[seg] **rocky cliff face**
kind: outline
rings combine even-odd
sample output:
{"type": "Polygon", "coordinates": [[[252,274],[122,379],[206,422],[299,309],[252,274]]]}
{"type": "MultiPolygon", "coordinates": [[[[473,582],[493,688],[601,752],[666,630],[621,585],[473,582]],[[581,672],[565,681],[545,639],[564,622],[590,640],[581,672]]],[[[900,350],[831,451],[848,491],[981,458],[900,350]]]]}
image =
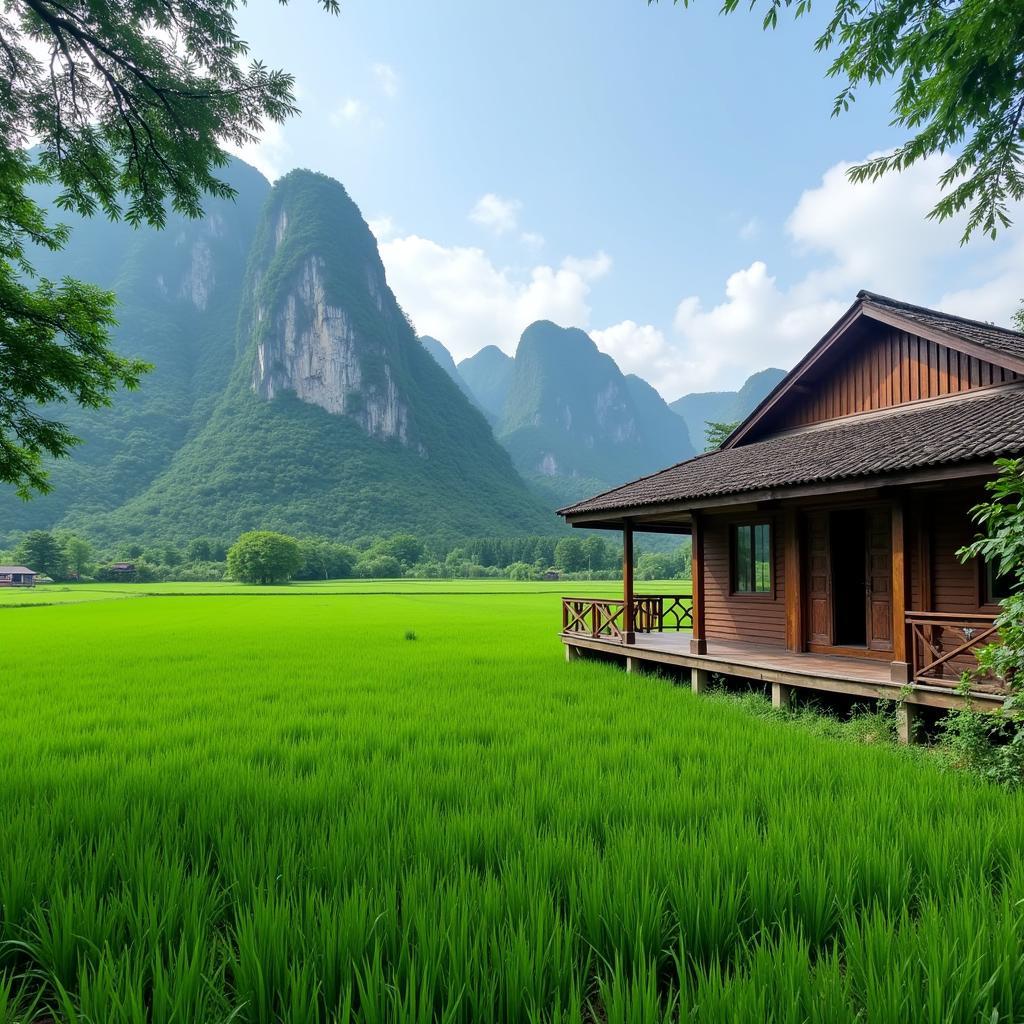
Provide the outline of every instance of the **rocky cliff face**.
{"type": "Polygon", "coordinates": [[[347,310],[328,301],[324,278],[324,266],[322,258],[311,255],[303,264],[297,279],[289,290],[282,307],[273,312],[258,308],[257,321],[270,320],[257,343],[252,379],[252,390],[268,400],[283,391],[293,391],[301,400],[318,406],[329,412],[353,417],[370,436],[394,437],[405,444],[408,431],[408,409],[399,396],[389,364],[383,363],[381,381],[372,384],[364,379],[357,333],[347,310]]]}
{"type": "Polygon", "coordinates": [[[369,436],[412,444],[405,358],[400,335],[409,328],[391,292],[371,234],[341,185],[309,172],[294,172],[275,186],[263,231],[262,250],[251,265],[251,310],[248,329],[253,352],[250,385],[253,392],[268,401],[288,391],[303,401],[355,421],[369,436]]]}

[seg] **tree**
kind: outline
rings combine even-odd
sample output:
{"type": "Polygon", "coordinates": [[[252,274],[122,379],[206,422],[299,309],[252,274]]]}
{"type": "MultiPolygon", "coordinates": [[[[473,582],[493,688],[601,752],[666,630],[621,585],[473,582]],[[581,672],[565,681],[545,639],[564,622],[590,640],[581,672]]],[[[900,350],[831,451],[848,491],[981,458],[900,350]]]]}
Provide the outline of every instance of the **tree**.
{"type": "Polygon", "coordinates": [[[90,570],[93,564],[93,549],[88,541],[74,534],[68,534],[61,537],[60,541],[63,548],[66,560],[66,570],[80,577],[91,574],[90,570]]]}
{"type": "MultiPolygon", "coordinates": [[[[292,76],[254,61],[245,69],[246,46],[235,33],[234,4],[208,0],[9,0],[0,9],[0,482],[12,484],[23,498],[49,490],[43,459],[64,457],[79,440],[61,422],[45,418],[40,409],[70,400],[90,409],[109,405],[117,388],[136,389],[148,367],[141,361],[116,354],[111,345],[115,296],[69,277],[58,283],[35,277],[27,250],[33,245],[59,251],[69,238],[66,227],[50,224],[29,189],[54,182],[60,189],[56,202],[60,209],[163,227],[167,205],[187,216],[200,217],[204,195],[230,197],[234,191],[214,173],[229,160],[222,143],[244,144],[258,138],[265,120],[281,121],[295,112],[292,76]]],[[[338,0],[318,0],[331,13],[338,11],[338,0]]]]}
{"type": "Polygon", "coordinates": [[[210,541],[204,538],[196,538],[189,542],[185,550],[185,559],[189,562],[204,562],[212,560],[211,547],[210,541]]]}
{"type": "Polygon", "coordinates": [[[351,576],[357,553],[347,546],[322,538],[305,538],[298,542],[303,561],[302,567],[296,576],[303,579],[342,579],[351,576]]]}
{"type": "Polygon", "coordinates": [[[957,552],[963,561],[981,559],[993,565],[999,575],[1011,580],[1010,595],[1001,602],[1001,609],[996,621],[999,640],[977,652],[978,669],[964,679],[968,688],[973,677],[1003,679],[1011,690],[1002,710],[994,716],[966,711],[952,714],[946,728],[947,735],[965,760],[995,780],[1014,785],[1024,784],[1024,458],[997,460],[1000,476],[986,484],[992,499],[974,507],[971,515],[984,532],[975,541],[957,552]]]}
{"type": "Polygon", "coordinates": [[[1022,302],[1021,306],[1014,315],[1013,320],[1015,328],[1019,331],[1024,331],[1024,302],[1022,302]]]}
{"type": "Polygon", "coordinates": [[[588,570],[592,571],[606,568],[609,559],[607,547],[604,538],[592,534],[584,540],[583,545],[588,570]]]}
{"type": "Polygon", "coordinates": [[[561,571],[572,572],[581,571],[587,567],[587,557],[582,538],[576,537],[566,537],[559,540],[555,548],[554,557],[555,564],[561,571]]]}
{"type": "Polygon", "coordinates": [[[65,575],[67,561],[64,549],[58,539],[50,532],[39,530],[27,532],[23,537],[15,553],[17,561],[38,573],[58,579],[65,575]]]}
{"type": "Polygon", "coordinates": [[[357,574],[363,578],[391,579],[401,577],[402,573],[401,563],[394,556],[372,551],[365,554],[357,563],[355,567],[357,574]]]}
{"type": "Polygon", "coordinates": [[[705,422],[705,450],[717,450],[729,436],[739,425],[741,421],[723,422],[710,420],[705,422]]]}
{"type": "MultiPolygon", "coordinates": [[[[861,87],[899,78],[892,109],[894,126],[909,130],[911,136],[892,152],[872,158],[850,170],[852,181],[876,180],[890,171],[899,171],[934,154],[957,153],[939,181],[943,193],[928,217],[941,220],[967,209],[964,242],[978,229],[991,236],[1011,223],[1006,206],[1024,196],[1024,4],[1002,0],[876,0],[868,5],[859,0],[834,0],[834,9],[815,46],[819,52],[837,49],[827,74],[843,82],[833,106],[833,117],[849,109],[861,87]]],[[[796,19],[812,11],[811,0],[750,0],[750,10],[764,10],[763,27],[775,29],[781,7],[791,9],[796,19]]],[[[723,0],[722,11],[730,14],[740,8],[740,0],[723,0]]],[[[672,0],[688,7],[691,0],[672,0]]]]}
{"type": "Polygon", "coordinates": [[[416,536],[409,534],[397,534],[374,545],[374,551],[382,555],[394,557],[405,567],[413,565],[421,558],[424,548],[422,541],[416,536]]]}
{"type": "Polygon", "coordinates": [[[237,581],[264,585],[286,582],[299,570],[302,560],[298,542],[293,538],[270,531],[251,531],[241,535],[227,553],[227,567],[229,576],[237,581]]]}

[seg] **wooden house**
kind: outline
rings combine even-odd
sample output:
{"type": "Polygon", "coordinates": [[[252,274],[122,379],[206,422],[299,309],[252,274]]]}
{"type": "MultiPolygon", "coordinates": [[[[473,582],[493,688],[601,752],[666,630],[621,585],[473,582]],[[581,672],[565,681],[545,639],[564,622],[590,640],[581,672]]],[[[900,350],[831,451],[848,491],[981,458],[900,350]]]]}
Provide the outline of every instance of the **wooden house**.
{"type": "MultiPolygon", "coordinates": [[[[987,565],[962,562],[955,553],[977,533],[968,511],[985,496],[995,458],[1024,456],[1024,334],[860,291],[852,307],[717,449],[560,510],[573,527],[621,531],[625,540],[622,600],[564,598],[562,638],[570,659],[590,650],[623,656],[629,669],[646,662],[689,668],[694,689],[702,689],[711,673],[771,682],[775,703],[786,703],[795,687],[901,700],[904,734],[916,706],[955,707],[964,699],[957,691],[963,669],[975,663],[971,651],[994,637],[993,620],[1007,585],[987,565]],[[631,539],[635,531],[688,534],[692,537],[692,606],[680,595],[634,592],[631,539]]],[[[975,706],[999,706],[998,681],[975,684],[975,706]]]]}
{"type": "Polygon", "coordinates": [[[31,587],[35,586],[37,574],[32,570],[24,566],[6,565],[0,565],[0,587],[15,587],[24,586],[31,587]]]}

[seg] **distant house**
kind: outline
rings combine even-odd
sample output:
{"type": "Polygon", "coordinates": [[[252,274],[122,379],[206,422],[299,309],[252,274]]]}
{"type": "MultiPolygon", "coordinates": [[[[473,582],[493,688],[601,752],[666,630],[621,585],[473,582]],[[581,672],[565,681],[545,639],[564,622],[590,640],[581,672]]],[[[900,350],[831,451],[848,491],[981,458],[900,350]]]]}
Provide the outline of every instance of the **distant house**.
{"type": "MultiPolygon", "coordinates": [[[[573,527],[622,531],[625,544],[623,600],[564,598],[561,635],[569,658],[591,651],[624,655],[629,668],[648,662],[686,667],[697,690],[714,674],[770,682],[776,704],[786,704],[794,690],[825,691],[899,700],[904,736],[916,707],[954,708],[965,700],[958,690],[962,672],[976,664],[972,651],[994,638],[993,619],[1010,584],[985,563],[961,561],[956,552],[977,534],[968,510],[985,497],[997,457],[1024,457],[1024,334],[861,291],[849,310],[717,449],[560,510],[573,527]],[[634,594],[632,552],[634,530],[692,536],[692,608],[685,594],[634,594]]],[[[1000,680],[976,681],[971,698],[977,707],[1001,707],[1000,680]]]]}
{"type": "Polygon", "coordinates": [[[134,575],[136,568],[135,563],[123,562],[116,562],[111,564],[109,568],[110,572],[119,576],[127,576],[134,575]]]}
{"type": "Polygon", "coordinates": [[[22,586],[31,587],[35,586],[37,575],[33,570],[23,566],[0,565],[0,587],[17,587],[22,586]]]}
{"type": "Polygon", "coordinates": [[[548,570],[543,574],[542,579],[550,582],[559,581],[561,577],[559,572],[555,570],[548,570]]]}

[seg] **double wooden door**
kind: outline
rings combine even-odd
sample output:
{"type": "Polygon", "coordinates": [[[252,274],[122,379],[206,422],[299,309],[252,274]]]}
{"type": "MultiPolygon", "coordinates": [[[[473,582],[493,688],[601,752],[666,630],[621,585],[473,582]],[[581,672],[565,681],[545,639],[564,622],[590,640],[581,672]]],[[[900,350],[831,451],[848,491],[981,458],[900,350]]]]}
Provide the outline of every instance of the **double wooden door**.
{"type": "Polygon", "coordinates": [[[887,652],[892,650],[892,549],[891,510],[883,505],[859,509],[808,513],[805,522],[806,549],[807,643],[813,649],[832,648],[887,652]]]}

